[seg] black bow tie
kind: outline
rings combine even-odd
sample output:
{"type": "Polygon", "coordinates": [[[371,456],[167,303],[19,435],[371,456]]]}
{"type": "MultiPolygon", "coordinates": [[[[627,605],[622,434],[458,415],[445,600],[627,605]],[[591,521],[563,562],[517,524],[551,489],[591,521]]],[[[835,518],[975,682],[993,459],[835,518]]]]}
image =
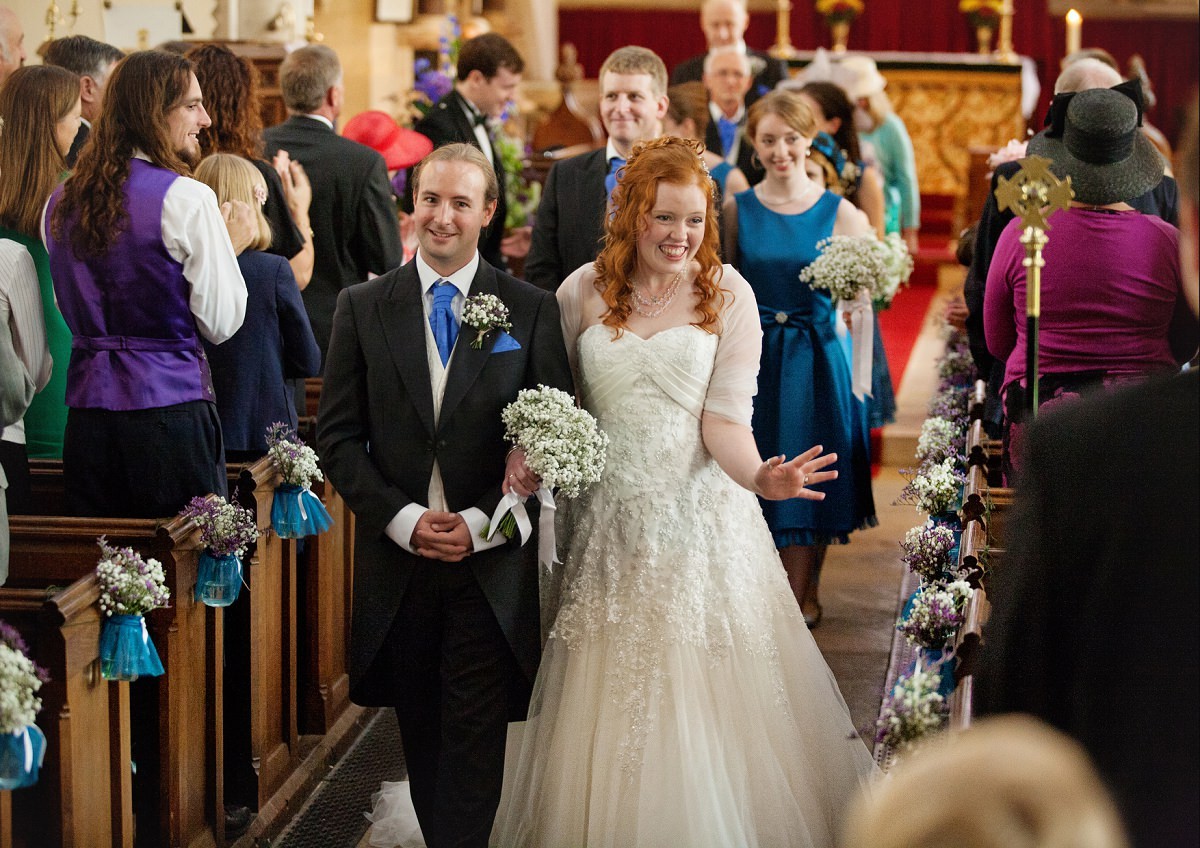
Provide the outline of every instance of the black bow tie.
{"type": "MultiPolygon", "coordinates": [[[[1054,96],[1044,122],[1046,136],[1050,138],[1061,138],[1065,127],[1067,108],[1071,100],[1077,92],[1064,92],[1054,96]]],[[[1124,95],[1134,102],[1137,110],[1137,126],[1143,125],[1144,99],[1140,79],[1133,78],[1110,88],[1124,95]]]]}
{"type": "Polygon", "coordinates": [[[474,126],[483,126],[487,128],[488,117],[482,113],[475,112],[471,112],[472,120],[474,126]]]}

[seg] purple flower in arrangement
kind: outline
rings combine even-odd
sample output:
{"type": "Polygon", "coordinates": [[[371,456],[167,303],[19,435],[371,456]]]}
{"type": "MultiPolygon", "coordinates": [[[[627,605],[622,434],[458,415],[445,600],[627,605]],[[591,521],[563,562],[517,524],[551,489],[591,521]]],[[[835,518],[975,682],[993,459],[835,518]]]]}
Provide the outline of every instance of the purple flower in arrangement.
{"type": "Polygon", "coordinates": [[[941,729],[948,713],[948,703],[939,693],[940,673],[936,670],[923,670],[918,667],[909,674],[898,678],[892,691],[884,699],[876,726],[876,742],[904,751],[925,736],[941,729]]]}
{"type": "Polygon", "coordinates": [[[908,614],[897,623],[896,628],[913,644],[930,649],[941,649],[952,639],[964,622],[966,603],[973,591],[967,583],[957,580],[947,584],[935,584],[923,586],[914,595],[908,614]]]}
{"type": "Polygon", "coordinates": [[[230,555],[243,556],[247,548],[257,540],[258,533],[254,518],[249,510],[215,496],[194,497],[180,514],[193,520],[200,530],[201,540],[213,556],[220,557],[230,555]]]}
{"type": "Polygon", "coordinates": [[[147,560],[129,547],[111,547],[103,536],[96,540],[103,554],[95,570],[97,583],[100,589],[99,605],[106,616],[119,615],[143,615],[155,609],[167,606],[170,598],[162,565],[158,560],[151,558],[147,560]]]}
{"type": "Polygon", "coordinates": [[[909,530],[901,546],[904,551],[902,560],[909,569],[928,583],[941,579],[952,564],[950,556],[955,544],[955,535],[952,529],[938,524],[930,520],[909,530]]]}
{"type": "Polygon", "coordinates": [[[415,76],[414,89],[426,98],[431,105],[450,93],[453,88],[453,80],[450,75],[440,70],[434,69],[431,62],[425,58],[421,58],[414,63],[415,76]]]}

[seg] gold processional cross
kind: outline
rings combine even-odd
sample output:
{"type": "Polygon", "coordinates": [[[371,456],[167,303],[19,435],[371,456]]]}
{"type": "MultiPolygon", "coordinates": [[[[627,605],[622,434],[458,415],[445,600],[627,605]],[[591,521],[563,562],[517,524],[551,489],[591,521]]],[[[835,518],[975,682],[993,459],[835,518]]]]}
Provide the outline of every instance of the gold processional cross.
{"type": "Polygon", "coordinates": [[[1031,154],[1020,161],[1021,167],[1011,180],[1000,176],[995,193],[1000,211],[1011,210],[1022,222],[1021,242],[1027,252],[1023,264],[1026,269],[1026,374],[1025,409],[1030,420],[1036,416],[1038,405],[1038,325],[1040,314],[1041,269],[1045,266],[1042,252],[1047,242],[1048,218],[1053,212],[1067,208],[1074,196],[1070,176],[1060,181],[1050,170],[1051,160],[1031,154]]]}

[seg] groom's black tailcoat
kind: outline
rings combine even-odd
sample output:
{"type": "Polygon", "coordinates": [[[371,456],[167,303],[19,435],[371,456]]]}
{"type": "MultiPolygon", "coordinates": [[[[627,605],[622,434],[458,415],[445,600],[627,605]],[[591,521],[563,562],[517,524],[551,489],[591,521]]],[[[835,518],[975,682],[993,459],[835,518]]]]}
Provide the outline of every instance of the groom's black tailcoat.
{"type": "Polygon", "coordinates": [[[498,333],[490,333],[479,350],[470,346],[476,331],[463,324],[451,361],[437,425],[426,348],[426,319],[415,262],[339,293],[318,416],[318,444],[325,471],[356,516],[352,628],[349,655],[351,699],[360,705],[397,707],[416,809],[429,845],[485,845],[500,790],[506,721],[524,718],[541,650],[536,540],[520,547],[516,539],[450,564],[409,553],[384,535],[388,523],[410,502],[428,506],[428,488],[435,459],[441,472],[448,509],[457,513],[476,506],[490,517],[501,498],[507,448],[500,412],[521,390],[542,384],[573,392],[555,296],[480,262],[469,294],[494,293],[508,308],[518,350],[492,353],[498,333]],[[469,616],[461,616],[446,606],[448,598],[468,598],[469,616]]]}

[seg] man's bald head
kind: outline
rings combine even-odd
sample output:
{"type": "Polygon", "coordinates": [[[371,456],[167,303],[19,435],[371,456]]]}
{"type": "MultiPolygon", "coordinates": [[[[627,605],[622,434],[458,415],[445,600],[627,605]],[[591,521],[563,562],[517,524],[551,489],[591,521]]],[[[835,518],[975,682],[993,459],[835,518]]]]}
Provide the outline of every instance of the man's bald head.
{"type": "Polygon", "coordinates": [[[5,81],[11,73],[24,64],[26,57],[24,45],[24,33],[20,20],[12,10],[5,6],[0,6],[0,84],[5,81]]]}
{"type": "Polygon", "coordinates": [[[740,45],[748,25],[749,21],[747,9],[742,0],[705,0],[701,7],[701,26],[706,38],[708,49],[740,45]]]}

